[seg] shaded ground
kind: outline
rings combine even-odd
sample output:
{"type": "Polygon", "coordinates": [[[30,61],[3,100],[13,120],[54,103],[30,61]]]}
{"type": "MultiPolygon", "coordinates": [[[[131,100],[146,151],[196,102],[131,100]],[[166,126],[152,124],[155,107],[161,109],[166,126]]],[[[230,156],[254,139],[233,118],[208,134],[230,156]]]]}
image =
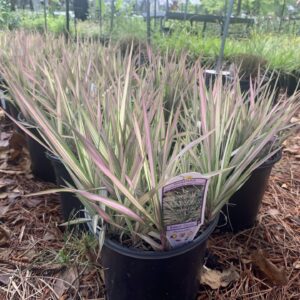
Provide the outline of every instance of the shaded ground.
{"type": "MultiPolygon", "coordinates": [[[[30,163],[23,138],[14,133],[12,126],[2,117],[0,124],[0,269],[0,299],[57,299],[61,300],[72,299],[103,299],[103,284],[101,278],[101,269],[97,262],[97,242],[85,234],[79,237],[69,234],[74,229],[57,226],[63,222],[59,212],[59,200],[57,196],[24,197],[25,194],[46,189],[52,186],[35,180],[30,173],[30,163]]],[[[254,228],[235,235],[228,233],[214,233],[209,242],[210,258],[207,262],[207,267],[214,268],[218,271],[230,270],[226,279],[218,283],[220,273],[212,274],[208,268],[206,271],[212,281],[209,285],[201,285],[197,299],[300,299],[300,144],[299,134],[290,138],[286,143],[282,160],[274,167],[267,192],[258,219],[258,225],[254,228]],[[220,284],[228,286],[217,288],[220,284]]]]}

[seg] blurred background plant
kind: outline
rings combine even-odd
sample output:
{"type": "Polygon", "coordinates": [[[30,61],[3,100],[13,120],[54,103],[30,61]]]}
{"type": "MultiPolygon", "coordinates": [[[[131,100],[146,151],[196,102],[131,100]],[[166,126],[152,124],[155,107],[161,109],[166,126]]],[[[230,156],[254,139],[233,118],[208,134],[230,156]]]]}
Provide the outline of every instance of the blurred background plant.
{"type": "Polygon", "coordinates": [[[6,0],[0,0],[0,29],[7,29],[11,30],[14,29],[19,28],[20,24],[20,19],[19,15],[14,12],[13,11],[13,5],[12,1],[6,0]]]}

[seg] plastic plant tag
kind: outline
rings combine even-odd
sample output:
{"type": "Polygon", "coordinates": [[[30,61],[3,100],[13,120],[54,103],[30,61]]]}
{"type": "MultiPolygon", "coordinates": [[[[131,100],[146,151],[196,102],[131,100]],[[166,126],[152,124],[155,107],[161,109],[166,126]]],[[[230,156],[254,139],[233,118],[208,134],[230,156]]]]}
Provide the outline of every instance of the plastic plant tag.
{"type": "Polygon", "coordinates": [[[172,248],[182,245],[193,240],[198,232],[200,227],[204,222],[204,216],[207,191],[209,182],[208,178],[199,173],[192,172],[190,173],[185,173],[170,179],[160,191],[160,199],[162,207],[162,212],[164,224],[166,232],[166,237],[172,248]]]}

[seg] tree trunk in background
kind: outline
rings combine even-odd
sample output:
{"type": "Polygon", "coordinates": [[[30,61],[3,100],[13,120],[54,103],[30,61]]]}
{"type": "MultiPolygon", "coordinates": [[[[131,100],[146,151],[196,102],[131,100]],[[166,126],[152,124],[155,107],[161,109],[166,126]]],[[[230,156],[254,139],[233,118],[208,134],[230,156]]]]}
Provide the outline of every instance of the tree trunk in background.
{"type": "Polygon", "coordinates": [[[151,39],[151,27],[150,10],[150,0],[146,0],[146,17],[147,15],[146,19],[147,33],[147,41],[150,45],[151,39]]]}
{"type": "Polygon", "coordinates": [[[186,16],[188,11],[188,7],[189,1],[187,0],[185,0],[185,4],[184,13],[185,14],[184,18],[186,21],[186,16]]]}
{"type": "Polygon", "coordinates": [[[223,15],[225,16],[228,9],[228,0],[224,0],[224,6],[223,15]]]}
{"type": "Polygon", "coordinates": [[[11,11],[15,11],[16,9],[16,0],[10,0],[10,7],[11,11]]]}
{"type": "Polygon", "coordinates": [[[88,4],[88,0],[74,0],[73,3],[75,18],[80,20],[85,21],[87,19],[88,15],[88,10],[89,6],[88,4]]]}
{"type": "Polygon", "coordinates": [[[69,0],[66,0],[65,9],[66,7],[66,30],[65,34],[66,40],[68,40],[70,31],[70,21],[69,6],[69,0]]]}
{"type": "Polygon", "coordinates": [[[256,0],[254,4],[254,15],[259,15],[260,11],[260,9],[261,5],[260,0],[256,0]]]}
{"type": "Polygon", "coordinates": [[[278,9],[280,6],[279,0],[274,0],[274,15],[276,16],[280,16],[279,9],[278,9]]]}
{"type": "MultiPolygon", "coordinates": [[[[45,0],[41,1],[37,0],[32,0],[30,1],[32,4],[33,10],[35,11],[39,11],[40,9],[41,4],[43,5],[45,4],[43,4],[45,0]]],[[[46,6],[48,2],[49,1],[46,1],[46,6]]]]}
{"type": "Polygon", "coordinates": [[[279,31],[281,31],[282,27],[282,25],[284,14],[286,4],[286,0],[284,0],[281,11],[280,16],[279,31]]]}
{"type": "Polygon", "coordinates": [[[237,6],[236,15],[239,16],[241,12],[242,0],[238,0],[237,6]]]}
{"type": "Polygon", "coordinates": [[[114,21],[115,5],[115,0],[111,0],[111,8],[110,23],[110,32],[112,32],[113,31],[114,21]]]}

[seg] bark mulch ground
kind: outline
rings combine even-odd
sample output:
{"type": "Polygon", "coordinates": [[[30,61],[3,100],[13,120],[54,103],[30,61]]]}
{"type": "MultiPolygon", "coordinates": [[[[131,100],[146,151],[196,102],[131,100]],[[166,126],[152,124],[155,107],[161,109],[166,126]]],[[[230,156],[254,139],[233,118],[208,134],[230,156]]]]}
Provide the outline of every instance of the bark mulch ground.
{"type": "MultiPolygon", "coordinates": [[[[64,300],[71,299],[104,299],[104,288],[101,267],[98,263],[97,241],[87,234],[75,234],[76,228],[58,226],[63,222],[60,212],[59,197],[54,195],[27,197],[25,195],[53,187],[54,186],[37,180],[30,174],[30,162],[24,138],[13,129],[12,125],[2,115],[0,123],[0,300],[9,299],[54,299],[64,300]]],[[[299,204],[300,172],[300,137],[298,133],[286,141],[284,148],[283,158],[273,169],[268,188],[258,218],[257,227],[236,234],[215,232],[209,240],[209,256],[206,260],[202,278],[205,284],[199,285],[198,300],[207,299],[300,299],[300,208],[299,204]]]]}

